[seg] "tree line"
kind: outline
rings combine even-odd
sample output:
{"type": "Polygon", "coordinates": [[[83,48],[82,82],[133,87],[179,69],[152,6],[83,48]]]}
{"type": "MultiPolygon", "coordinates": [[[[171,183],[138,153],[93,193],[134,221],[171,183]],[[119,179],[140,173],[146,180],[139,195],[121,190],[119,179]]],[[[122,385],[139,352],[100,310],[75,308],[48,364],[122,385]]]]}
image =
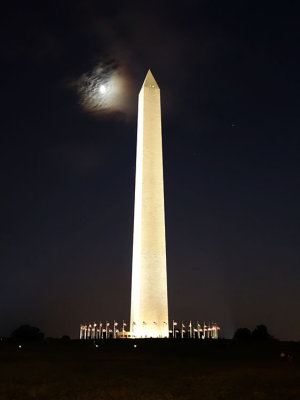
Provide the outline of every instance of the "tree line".
{"type": "MultiPolygon", "coordinates": [[[[252,340],[255,341],[259,341],[274,340],[274,337],[269,333],[267,327],[262,324],[257,326],[253,331],[247,328],[239,328],[234,332],[233,340],[240,341],[248,341],[252,340]]],[[[14,340],[37,341],[42,341],[46,338],[43,332],[41,332],[39,328],[28,325],[22,325],[16,329],[11,333],[10,338],[14,340]]],[[[67,336],[64,336],[60,339],[67,340],[71,339],[67,336]]]]}
{"type": "Polygon", "coordinates": [[[259,325],[252,331],[247,328],[241,328],[237,329],[235,333],[234,332],[233,340],[242,341],[251,341],[249,340],[257,341],[261,341],[274,340],[274,338],[268,331],[267,327],[264,325],[259,325]]]}

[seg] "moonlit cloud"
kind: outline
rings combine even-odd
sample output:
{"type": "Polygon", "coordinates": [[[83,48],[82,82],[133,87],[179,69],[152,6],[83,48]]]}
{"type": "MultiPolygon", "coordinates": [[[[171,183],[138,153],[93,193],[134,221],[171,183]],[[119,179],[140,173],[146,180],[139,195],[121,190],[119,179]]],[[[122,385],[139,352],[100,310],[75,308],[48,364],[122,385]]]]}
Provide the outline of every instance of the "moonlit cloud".
{"type": "Polygon", "coordinates": [[[134,100],[131,87],[130,79],[124,68],[119,66],[116,62],[111,61],[105,63],[101,62],[92,70],[83,74],[74,82],[78,93],[81,106],[86,111],[93,114],[116,113],[132,114],[134,100]]]}

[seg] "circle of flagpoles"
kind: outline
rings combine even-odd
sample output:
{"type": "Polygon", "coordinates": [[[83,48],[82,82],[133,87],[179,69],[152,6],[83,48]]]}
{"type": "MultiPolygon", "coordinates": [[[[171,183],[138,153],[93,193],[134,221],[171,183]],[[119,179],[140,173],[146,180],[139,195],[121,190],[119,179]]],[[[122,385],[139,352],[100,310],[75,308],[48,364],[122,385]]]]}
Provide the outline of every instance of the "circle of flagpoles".
{"type": "MultiPolygon", "coordinates": [[[[96,323],[80,324],[80,340],[89,340],[112,339],[132,339],[136,337],[128,330],[128,325],[124,320],[120,323],[114,320],[113,322],[107,321],[96,323]]],[[[200,323],[199,321],[194,322],[190,321],[187,323],[183,321],[180,322],[173,320],[169,326],[173,329],[169,329],[169,338],[178,339],[218,339],[219,335],[220,327],[217,323],[213,322],[208,323],[204,322],[200,323]]],[[[150,322],[144,321],[142,323],[144,326],[150,322]]],[[[157,321],[153,321],[153,325],[157,325],[157,321]]],[[[137,325],[134,321],[132,325],[137,325]]]]}

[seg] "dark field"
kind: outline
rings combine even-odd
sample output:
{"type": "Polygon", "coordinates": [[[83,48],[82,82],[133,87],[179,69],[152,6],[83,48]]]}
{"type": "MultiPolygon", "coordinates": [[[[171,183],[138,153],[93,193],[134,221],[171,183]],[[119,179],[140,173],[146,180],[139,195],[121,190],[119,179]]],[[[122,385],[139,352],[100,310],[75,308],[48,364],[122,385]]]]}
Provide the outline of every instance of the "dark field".
{"type": "Polygon", "coordinates": [[[129,400],[213,399],[240,400],[257,399],[279,400],[291,399],[300,400],[300,343],[288,343],[278,342],[241,344],[225,340],[213,341],[173,340],[112,340],[99,342],[98,348],[91,342],[59,342],[35,344],[23,344],[21,349],[18,348],[19,343],[0,343],[0,399],[78,400],[107,399],[129,400]],[[290,354],[294,357],[280,358],[282,352],[290,354]]]}

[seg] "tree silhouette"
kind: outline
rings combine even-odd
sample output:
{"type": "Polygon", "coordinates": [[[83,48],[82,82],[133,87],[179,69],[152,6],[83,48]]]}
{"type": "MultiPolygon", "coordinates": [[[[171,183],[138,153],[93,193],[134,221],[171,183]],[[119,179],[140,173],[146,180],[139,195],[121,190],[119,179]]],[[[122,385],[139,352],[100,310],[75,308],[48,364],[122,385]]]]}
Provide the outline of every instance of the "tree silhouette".
{"type": "Polygon", "coordinates": [[[12,332],[10,337],[13,339],[17,340],[34,341],[40,341],[44,339],[44,335],[42,332],[41,333],[39,328],[30,326],[31,325],[22,325],[12,332]]]}
{"type": "Polygon", "coordinates": [[[252,332],[247,328],[241,328],[237,329],[233,337],[234,340],[244,341],[248,340],[261,341],[271,340],[275,338],[273,336],[269,334],[267,327],[262,324],[257,326],[256,327],[252,332]]]}
{"type": "Polygon", "coordinates": [[[268,340],[272,340],[273,338],[273,336],[269,334],[269,333],[266,326],[264,325],[259,325],[253,330],[252,335],[252,339],[255,340],[263,341],[268,340]]]}
{"type": "Polygon", "coordinates": [[[240,328],[238,329],[237,329],[233,337],[234,340],[244,341],[247,340],[251,340],[251,331],[247,328],[240,328]]]}

